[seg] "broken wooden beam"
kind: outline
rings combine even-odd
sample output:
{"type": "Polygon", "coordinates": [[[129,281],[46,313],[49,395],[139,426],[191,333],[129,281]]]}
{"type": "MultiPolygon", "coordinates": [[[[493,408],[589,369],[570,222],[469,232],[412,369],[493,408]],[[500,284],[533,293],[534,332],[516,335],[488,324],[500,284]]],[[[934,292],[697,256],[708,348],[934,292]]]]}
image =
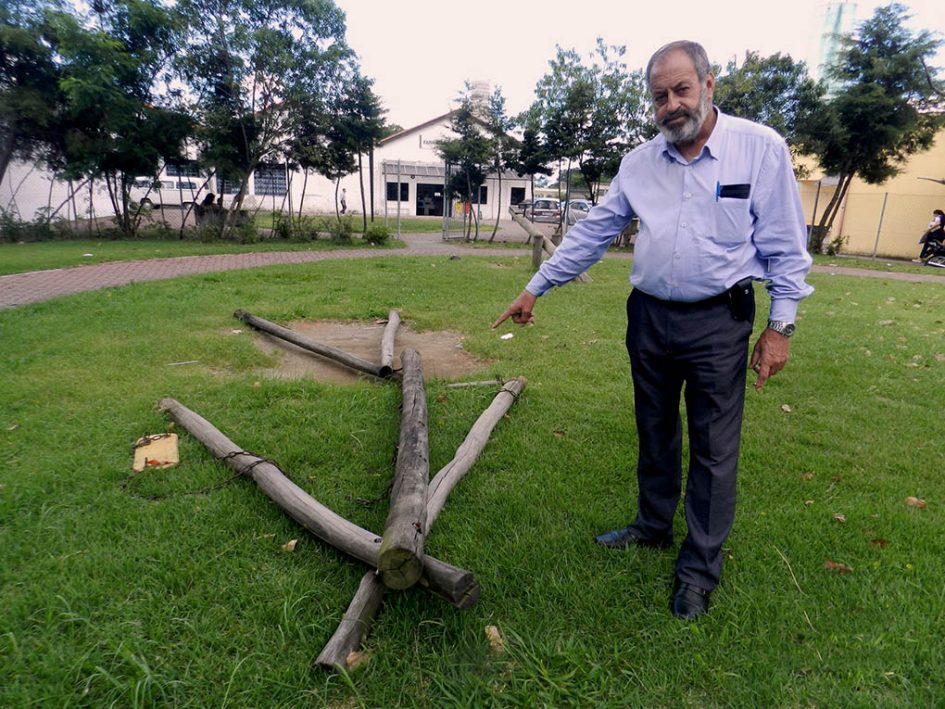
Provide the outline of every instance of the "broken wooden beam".
{"type": "Polygon", "coordinates": [[[308,351],[334,361],[357,371],[363,372],[382,379],[387,379],[393,376],[392,371],[385,376],[382,372],[382,367],[378,365],[336,348],[310,339],[295,332],[272,322],[256,316],[242,309],[234,311],[234,317],[247,324],[259,330],[291,343],[308,351]]]}
{"type": "MultiPolygon", "coordinates": [[[[320,539],[343,552],[377,569],[381,538],[342,517],[313,498],[293,482],[274,464],[240,448],[205,419],[172,398],[164,398],[158,404],[158,408],[167,413],[182,427],[208,448],[213,455],[224,462],[236,472],[251,477],[265,494],[293,519],[320,539]]],[[[424,556],[422,584],[457,607],[468,608],[478,600],[479,586],[471,573],[428,556],[424,556]]]]}
{"type": "Polygon", "coordinates": [[[396,335],[401,321],[399,310],[391,309],[388,316],[388,320],[382,336],[380,360],[380,372],[383,377],[388,378],[394,373],[393,362],[396,335]]]}
{"type": "Polygon", "coordinates": [[[390,499],[390,506],[379,553],[377,569],[384,585],[391,589],[402,590],[410,587],[419,580],[423,567],[423,554],[426,526],[427,487],[429,482],[429,450],[426,396],[420,353],[413,349],[405,349],[401,355],[401,376],[403,396],[400,433],[394,479],[390,499]]]}
{"type": "MultiPolygon", "coordinates": [[[[440,470],[429,484],[427,502],[427,526],[429,530],[442,509],[450,492],[470,469],[486,445],[492,431],[518,397],[525,387],[527,381],[521,377],[506,383],[487,409],[479,417],[449,463],[440,470]]],[[[369,631],[373,618],[380,606],[386,589],[372,572],[368,572],[364,576],[337,629],[316,659],[316,663],[326,669],[340,668],[347,669],[350,664],[348,660],[350,654],[358,649],[369,631]]]]}

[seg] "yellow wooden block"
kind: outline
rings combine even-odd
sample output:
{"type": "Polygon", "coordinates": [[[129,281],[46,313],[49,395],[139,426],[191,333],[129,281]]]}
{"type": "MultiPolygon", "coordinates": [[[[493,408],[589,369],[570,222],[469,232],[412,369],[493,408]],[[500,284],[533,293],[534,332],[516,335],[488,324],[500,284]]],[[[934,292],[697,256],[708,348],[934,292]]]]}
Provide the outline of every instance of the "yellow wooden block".
{"type": "Polygon", "coordinates": [[[133,470],[140,473],[148,468],[164,468],[179,464],[178,435],[173,433],[165,433],[146,436],[139,439],[135,444],[133,470]]]}

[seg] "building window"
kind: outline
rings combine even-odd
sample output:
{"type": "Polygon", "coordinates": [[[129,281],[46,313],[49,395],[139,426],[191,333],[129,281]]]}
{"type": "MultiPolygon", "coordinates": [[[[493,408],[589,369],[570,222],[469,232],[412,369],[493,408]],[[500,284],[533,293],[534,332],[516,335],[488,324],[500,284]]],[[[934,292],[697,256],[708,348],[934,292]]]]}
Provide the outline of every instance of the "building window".
{"type": "Polygon", "coordinates": [[[281,196],[286,194],[287,190],[287,180],[285,164],[260,164],[256,169],[254,176],[255,185],[254,190],[255,195],[272,195],[281,196]]]}
{"type": "MultiPolygon", "coordinates": [[[[398,201],[397,188],[398,183],[389,181],[386,183],[387,201],[398,201]]],[[[408,202],[409,187],[409,183],[401,182],[400,185],[400,194],[399,201],[404,202],[408,202]]]]}
{"type": "Polygon", "coordinates": [[[200,172],[197,163],[193,161],[189,161],[182,163],[168,163],[166,166],[166,172],[168,176],[177,177],[200,177],[200,172]]]}
{"type": "Polygon", "coordinates": [[[488,188],[485,184],[480,186],[478,204],[482,205],[488,203],[488,188]]]}
{"type": "Polygon", "coordinates": [[[216,181],[217,190],[217,194],[237,194],[241,183],[238,181],[225,180],[218,177],[216,181]]]}
{"type": "Polygon", "coordinates": [[[522,202],[525,198],[525,187],[512,187],[510,191],[510,200],[512,205],[516,205],[522,202]]]}

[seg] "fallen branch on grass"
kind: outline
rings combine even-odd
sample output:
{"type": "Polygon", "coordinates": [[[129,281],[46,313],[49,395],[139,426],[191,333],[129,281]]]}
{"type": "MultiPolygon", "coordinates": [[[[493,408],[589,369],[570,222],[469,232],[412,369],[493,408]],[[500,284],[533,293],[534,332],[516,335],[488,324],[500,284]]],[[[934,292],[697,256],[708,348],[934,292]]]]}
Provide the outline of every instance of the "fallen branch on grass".
{"type": "Polygon", "coordinates": [[[388,320],[382,336],[380,362],[380,372],[382,377],[389,378],[393,373],[393,360],[396,335],[398,329],[401,321],[399,310],[392,309],[389,313],[388,320]]]}
{"type": "MultiPolygon", "coordinates": [[[[449,494],[470,469],[485,447],[494,428],[525,388],[526,380],[521,377],[506,383],[487,409],[479,417],[456,452],[452,460],[440,470],[429,484],[427,496],[427,532],[444,506],[449,494]]],[[[385,590],[375,574],[368,572],[363,578],[337,629],[316,659],[317,664],[328,669],[349,667],[348,656],[358,649],[369,631],[371,623],[381,604],[385,590]]]]}
{"type": "Polygon", "coordinates": [[[363,372],[382,379],[388,379],[395,375],[392,370],[386,370],[378,365],[333,347],[311,340],[288,329],[264,319],[257,317],[242,309],[234,311],[234,317],[257,329],[298,346],[306,350],[322,356],[355,370],[363,372]]]}
{"type": "MultiPolygon", "coordinates": [[[[381,538],[345,519],[317,501],[285,476],[276,465],[251,453],[244,451],[206,420],[171,397],[159,401],[158,408],[167,413],[182,427],[206,446],[211,453],[237,472],[251,477],[265,494],[293,519],[323,541],[376,569],[381,538]]],[[[480,591],[478,583],[470,572],[452,566],[429,556],[424,556],[421,584],[459,608],[468,608],[476,603],[480,591]]]]}
{"type": "Polygon", "coordinates": [[[423,567],[423,553],[426,530],[427,487],[429,480],[429,447],[425,388],[420,354],[416,350],[408,349],[401,354],[402,372],[402,405],[400,433],[394,479],[391,491],[390,505],[378,557],[377,569],[383,584],[391,589],[402,590],[410,587],[419,580],[423,567]]]}

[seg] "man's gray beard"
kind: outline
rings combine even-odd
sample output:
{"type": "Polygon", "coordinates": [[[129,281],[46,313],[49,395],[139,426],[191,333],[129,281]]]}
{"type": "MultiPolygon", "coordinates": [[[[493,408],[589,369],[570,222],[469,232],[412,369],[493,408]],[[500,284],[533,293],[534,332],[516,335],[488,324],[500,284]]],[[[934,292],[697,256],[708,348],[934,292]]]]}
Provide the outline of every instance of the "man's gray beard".
{"type": "Polygon", "coordinates": [[[676,144],[686,144],[691,142],[695,139],[712,108],[712,104],[708,97],[706,87],[700,87],[700,99],[695,113],[687,116],[685,122],[680,126],[674,128],[657,122],[658,128],[668,143],[676,144]]]}

